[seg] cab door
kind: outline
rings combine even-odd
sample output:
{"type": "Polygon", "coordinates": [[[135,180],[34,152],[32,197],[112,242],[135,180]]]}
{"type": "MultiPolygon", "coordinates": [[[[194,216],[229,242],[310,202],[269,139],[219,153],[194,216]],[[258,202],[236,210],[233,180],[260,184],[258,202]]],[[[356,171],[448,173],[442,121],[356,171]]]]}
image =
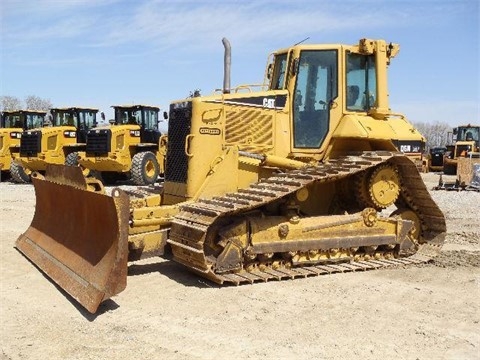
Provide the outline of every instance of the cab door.
{"type": "Polygon", "coordinates": [[[143,122],[144,126],[141,127],[141,143],[151,143],[158,144],[159,139],[161,135],[158,126],[158,110],[152,109],[144,109],[142,112],[143,122]]]}
{"type": "Polygon", "coordinates": [[[338,49],[326,49],[324,50],[301,50],[299,56],[294,63],[296,78],[293,92],[292,141],[292,147],[294,152],[318,153],[324,151],[332,124],[331,119],[334,112],[338,110],[341,117],[341,107],[337,104],[338,92],[338,49]]]}

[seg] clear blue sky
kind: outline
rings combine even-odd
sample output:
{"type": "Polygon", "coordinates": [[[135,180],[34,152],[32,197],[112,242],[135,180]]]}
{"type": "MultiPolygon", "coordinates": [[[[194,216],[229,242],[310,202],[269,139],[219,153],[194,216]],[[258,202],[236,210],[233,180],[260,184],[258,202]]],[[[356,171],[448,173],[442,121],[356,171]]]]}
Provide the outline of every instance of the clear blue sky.
{"type": "Polygon", "coordinates": [[[268,54],[277,49],[287,47],[308,37],[307,43],[337,43],[356,44],[361,37],[380,38],[400,44],[400,52],[390,66],[390,101],[392,110],[406,114],[411,121],[446,122],[452,125],[480,121],[479,0],[341,1],[305,1],[191,0],[2,0],[0,4],[1,18],[0,95],[16,96],[23,100],[29,94],[52,100],[54,106],[79,105],[97,107],[111,117],[110,105],[129,103],[143,103],[157,105],[167,110],[170,101],[186,97],[197,87],[204,94],[209,94],[223,84],[223,54],[222,37],[228,37],[232,46],[232,86],[262,82],[268,54]]]}

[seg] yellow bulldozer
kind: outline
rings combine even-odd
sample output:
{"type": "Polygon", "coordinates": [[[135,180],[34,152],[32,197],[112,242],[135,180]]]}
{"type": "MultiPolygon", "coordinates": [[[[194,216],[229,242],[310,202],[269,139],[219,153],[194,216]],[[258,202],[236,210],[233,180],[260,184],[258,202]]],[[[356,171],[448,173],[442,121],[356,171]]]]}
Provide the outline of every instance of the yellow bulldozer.
{"type": "MultiPolygon", "coordinates": [[[[22,131],[42,127],[45,119],[46,113],[45,111],[30,110],[17,110],[15,111],[5,111],[1,113],[0,128],[0,171],[1,169],[0,179],[6,178],[9,174],[13,157],[18,156],[22,131]]],[[[23,168],[19,167],[16,167],[17,171],[23,172],[23,168]]],[[[15,174],[15,176],[26,176],[23,174],[15,174]]]]}
{"type": "Polygon", "coordinates": [[[30,182],[30,176],[33,171],[44,173],[48,164],[65,164],[70,166],[74,166],[78,164],[78,152],[85,149],[86,134],[89,129],[97,125],[96,115],[99,109],[74,107],[67,108],[54,108],[50,109],[49,121],[52,126],[45,126],[27,130],[23,132],[21,137],[19,154],[15,157],[11,164],[10,171],[15,182],[22,183],[30,182]],[[20,166],[23,170],[19,170],[20,166]]]}
{"type": "Polygon", "coordinates": [[[158,128],[159,118],[159,108],[154,106],[140,105],[126,105],[122,106],[114,106],[114,118],[110,126],[98,127],[87,131],[85,151],[79,153],[78,162],[80,166],[100,173],[104,182],[110,184],[122,179],[130,179],[137,185],[145,185],[154,184],[160,175],[164,174],[164,163],[166,148],[166,136],[162,136],[158,128]]]}
{"type": "Polygon", "coordinates": [[[129,192],[114,188],[110,196],[85,190],[80,168],[52,166],[45,177],[35,175],[36,209],[31,226],[16,240],[16,247],[29,259],[90,312],[96,312],[100,303],[122,291],[126,287],[128,262],[146,257],[162,255],[168,248],[172,253],[173,259],[193,272],[218,284],[237,284],[299,278],[332,273],[362,271],[427,262],[438,254],[444,241],[446,227],[444,215],[429,194],[415,165],[395,144],[414,128],[405,118],[391,112],[388,101],[387,68],[400,46],[380,40],[361,39],[358,44],[301,44],[276,51],[270,58],[265,84],[254,91],[243,91],[246,87],[230,88],[230,43],[223,38],[225,49],[224,85],[221,92],[172,102],[170,106],[165,175],[162,191],[156,193],[147,188],[129,192]]]}

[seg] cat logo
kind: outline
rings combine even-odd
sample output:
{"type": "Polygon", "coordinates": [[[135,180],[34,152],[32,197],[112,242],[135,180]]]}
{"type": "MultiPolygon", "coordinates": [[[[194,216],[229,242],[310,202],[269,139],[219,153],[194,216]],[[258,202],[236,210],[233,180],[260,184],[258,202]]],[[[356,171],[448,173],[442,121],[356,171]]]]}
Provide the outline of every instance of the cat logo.
{"type": "Polygon", "coordinates": [[[202,127],[199,129],[199,133],[203,135],[219,135],[221,134],[221,130],[218,128],[214,128],[202,127]]]}
{"type": "Polygon", "coordinates": [[[265,108],[274,109],[275,107],[275,99],[273,98],[264,98],[263,101],[263,107],[265,108]]]}

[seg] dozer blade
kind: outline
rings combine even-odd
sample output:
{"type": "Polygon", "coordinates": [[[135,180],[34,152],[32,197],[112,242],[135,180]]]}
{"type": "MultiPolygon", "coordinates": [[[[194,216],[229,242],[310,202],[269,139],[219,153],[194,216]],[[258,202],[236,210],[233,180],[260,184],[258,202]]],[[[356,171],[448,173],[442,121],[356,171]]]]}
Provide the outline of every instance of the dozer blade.
{"type": "Polygon", "coordinates": [[[36,200],[35,214],[29,229],[16,240],[16,247],[30,260],[91,313],[95,313],[100,303],[125,289],[127,276],[129,204],[128,195],[116,189],[112,197],[89,191],[82,187],[82,181],[75,182],[79,168],[71,167],[56,167],[45,179],[31,178],[35,188],[36,200]]]}

